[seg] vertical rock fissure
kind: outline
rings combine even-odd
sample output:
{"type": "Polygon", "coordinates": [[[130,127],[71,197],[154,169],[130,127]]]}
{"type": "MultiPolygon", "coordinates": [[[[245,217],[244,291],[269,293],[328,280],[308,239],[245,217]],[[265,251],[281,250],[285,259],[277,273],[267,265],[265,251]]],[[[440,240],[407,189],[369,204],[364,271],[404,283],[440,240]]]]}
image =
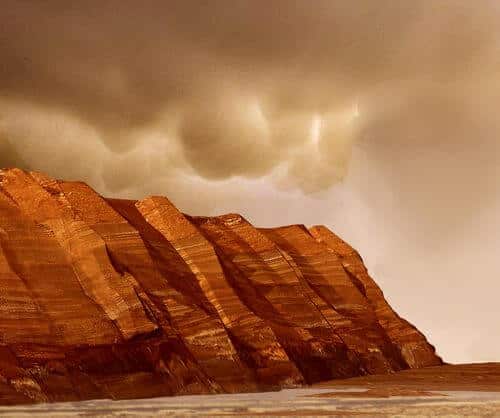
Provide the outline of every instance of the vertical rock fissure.
{"type": "MultiPolygon", "coordinates": [[[[338,368],[333,367],[329,377],[325,373],[321,377],[310,373],[315,369],[305,364],[309,361],[315,362],[314,356],[322,357],[326,355],[324,362],[331,365],[332,359],[326,353],[334,346],[347,351],[346,347],[331,328],[328,322],[322,320],[322,315],[301,291],[302,287],[293,270],[284,268],[290,266],[281,257],[275,244],[268,240],[239,215],[225,215],[217,218],[194,217],[190,218],[210,242],[231,260],[231,265],[237,266],[238,270],[253,288],[260,290],[263,299],[268,301],[273,308],[280,310],[272,315],[271,323],[275,322],[275,318],[281,318],[289,324],[294,324],[304,335],[299,337],[289,333],[283,335],[275,325],[274,330],[290,358],[294,359],[297,365],[309,382],[327,378],[333,378],[346,373],[351,376],[362,374],[362,370],[343,370],[342,362],[353,366],[353,358],[347,361],[337,353],[333,356],[333,362],[338,363],[338,368]],[[296,352],[290,348],[290,339],[309,347],[310,357],[304,355],[304,351],[296,352]],[[282,293],[287,296],[282,298],[282,293]]],[[[264,316],[265,311],[254,309],[258,315],[267,319],[270,315],[264,316]]],[[[322,372],[327,373],[329,368],[325,367],[322,372]]],[[[355,353],[346,353],[352,357],[355,353]]]]}

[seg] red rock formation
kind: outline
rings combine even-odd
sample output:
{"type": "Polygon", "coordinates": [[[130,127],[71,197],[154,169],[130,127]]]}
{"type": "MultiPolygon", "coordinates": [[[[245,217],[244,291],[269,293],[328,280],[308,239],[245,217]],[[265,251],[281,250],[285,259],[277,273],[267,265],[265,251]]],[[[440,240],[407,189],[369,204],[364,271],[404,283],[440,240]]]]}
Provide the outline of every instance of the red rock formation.
{"type": "Polygon", "coordinates": [[[392,311],[355,251],[326,228],[296,226],[258,230],[237,214],[210,218],[190,217],[179,212],[166,198],[154,197],[138,202],[103,198],[83,183],[58,181],[39,174],[13,169],[0,171],[0,404],[103,398],[126,398],[195,393],[212,393],[277,389],[337,378],[388,372],[442,363],[422,334],[392,311]]]}
{"type": "Polygon", "coordinates": [[[309,229],[311,234],[318,242],[325,244],[329,252],[335,255],[352,282],[366,298],[376,318],[393,345],[400,353],[406,364],[411,368],[418,368],[423,366],[433,366],[442,364],[440,359],[436,357],[434,348],[429,344],[424,336],[413,326],[396,314],[385,300],[381,290],[369,275],[359,254],[350,246],[334,233],[323,226],[315,226],[309,229]]]}

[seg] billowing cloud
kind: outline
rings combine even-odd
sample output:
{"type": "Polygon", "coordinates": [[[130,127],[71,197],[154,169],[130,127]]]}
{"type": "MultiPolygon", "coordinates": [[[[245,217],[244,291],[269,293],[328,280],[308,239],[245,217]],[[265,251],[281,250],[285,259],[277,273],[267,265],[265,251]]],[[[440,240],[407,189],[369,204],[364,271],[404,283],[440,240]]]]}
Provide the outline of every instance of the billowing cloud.
{"type": "MultiPolygon", "coordinates": [[[[454,102],[455,93],[480,82],[487,91],[494,82],[499,30],[497,3],[485,0],[479,8],[466,1],[414,2],[410,5],[394,1],[304,1],[150,1],[64,2],[3,1],[0,31],[0,126],[3,144],[3,164],[20,159],[33,168],[43,168],[58,175],[74,173],[117,194],[136,183],[138,187],[153,176],[195,175],[209,179],[224,179],[236,176],[252,178],[268,175],[281,166],[278,183],[312,192],[328,188],[347,173],[351,145],[386,118],[386,99],[398,106],[411,106],[417,113],[432,108],[432,116],[424,125],[430,130],[448,116],[447,102],[454,102]],[[422,103],[408,102],[409,98],[423,89],[431,94],[422,103]],[[50,150],[50,165],[41,160],[50,150]]],[[[436,135],[435,142],[451,139],[436,135]]],[[[488,103],[494,108],[497,97],[488,103]]]]}

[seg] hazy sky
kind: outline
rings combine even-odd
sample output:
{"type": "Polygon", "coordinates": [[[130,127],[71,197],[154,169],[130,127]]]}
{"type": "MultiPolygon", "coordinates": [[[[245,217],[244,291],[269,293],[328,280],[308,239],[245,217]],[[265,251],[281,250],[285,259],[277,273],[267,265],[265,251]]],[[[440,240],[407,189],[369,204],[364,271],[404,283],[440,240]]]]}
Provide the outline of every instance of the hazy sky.
{"type": "Polygon", "coordinates": [[[0,166],[20,166],[68,179],[82,179],[107,196],[139,198],[149,194],[165,194],[184,211],[197,215],[239,211],[259,227],[289,223],[325,224],[356,246],[392,305],[427,335],[447,362],[500,360],[500,263],[500,139],[500,6],[498,1],[301,0],[55,1],[2,0],[0,16],[0,166]]]}

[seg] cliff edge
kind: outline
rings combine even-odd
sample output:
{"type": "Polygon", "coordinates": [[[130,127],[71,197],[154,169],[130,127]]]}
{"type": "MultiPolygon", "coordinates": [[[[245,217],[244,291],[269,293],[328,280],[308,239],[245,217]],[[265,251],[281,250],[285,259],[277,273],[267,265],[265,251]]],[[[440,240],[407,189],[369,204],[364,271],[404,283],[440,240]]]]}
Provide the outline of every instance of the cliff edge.
{"type": "Polygon", "coordinates": [[[383,373],[442,364],[434,349],[417,329],[393,312],[356,251],[324,226],[306,227],[299,225],[263,229],[256,228],[237,213],[215,217],[191,217],[180,212],[166,197],[152,197],[139,201],[105,199],[84,183],[55,180],[39,173],[10,169],[0,171],[0,404],[5,404],[109,398],[116,399],[186,394],[273,390],[340,378],[383,373]]]}

